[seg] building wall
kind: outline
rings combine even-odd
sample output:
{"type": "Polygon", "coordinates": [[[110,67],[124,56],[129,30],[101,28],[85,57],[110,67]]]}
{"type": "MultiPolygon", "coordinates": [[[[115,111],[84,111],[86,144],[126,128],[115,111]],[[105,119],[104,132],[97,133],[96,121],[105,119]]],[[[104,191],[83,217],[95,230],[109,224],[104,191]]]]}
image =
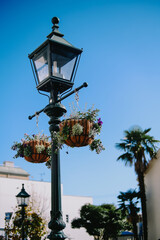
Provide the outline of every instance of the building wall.
{"type": "Polygon", "coordinates": [[[148,223],[148,228],[149,240],[156,240],[160,239],[160,194],[160,151],[159,149],[156,159],[152,159],[146,172],[145,177],[146,194],[147,200],[147,205],[148,223]]]}
{"type": "Polygon", "coordinates": [[[4,161],[2,165],[0,165],[0,177],[9,178],[20,179],[24,179],[29,180],[29,174],[24,170],[19,167],[15,167],[14,164],[14,162],[8,161],[4,161]]]}
{"type": "Polygon", "coordinates": [[[77,235],[79,235],[79,231],[81,231],[81,238],[78,239],[85,240],[92,239],[94,238],[88,237],[86,239],[86,231],[84,228],[78,229],[74,229],[74,232],[73,229],[71,227],[71,222],[75,217],[79,217],[79,213],[80,207],[78,206],[82,206],[87,203],[91,203],[92,205],[92,198],[81,197],[71,196],[63,196],[62,198],[62,202],[63,216],[64,216],[63,218],[66,223],[66,226],[65,233],[68,237],[68,239],[77,239],[77,235]],[[67,220],[68,218],[68,222],[67,220]]]}
{"type": "Polygon", "coordinates": [[[0,174],[0,177],[7,178],[20,179],[28,180],[30,178],[28,177],[22,176],[7,174],[0,174]]]}
{"type": "MultiPolygon", "coordinates": [[[[22,183],[24,183],[25,190],[32,196],[31,200],[35,209],[37,207],[41,212],[43,216],[49,223],[50,217],[51,200],[50,183],[48,182],[43,182],[27,180],[17,179],[13,179],[0,177],[0,228],[4,228],[5,224],[4,217],[5,219],[5,212],[14,212],[15,208],[17,204],[15,196],[19,193],[22,187],[22,183]]],[[[62,190],[62,204],[63,218],[66,223],[66,227],[64,232],[68,237],[68,239],[79,240],[93,240],[93,237],[89,236],[83,228],[79,229],[71,229],[71,223],[72,219],[79,216],[79,211],[82,205],[88,203],[92,203],[92,198],[90,197],[67,196],[64,196],[62,190]]]]}

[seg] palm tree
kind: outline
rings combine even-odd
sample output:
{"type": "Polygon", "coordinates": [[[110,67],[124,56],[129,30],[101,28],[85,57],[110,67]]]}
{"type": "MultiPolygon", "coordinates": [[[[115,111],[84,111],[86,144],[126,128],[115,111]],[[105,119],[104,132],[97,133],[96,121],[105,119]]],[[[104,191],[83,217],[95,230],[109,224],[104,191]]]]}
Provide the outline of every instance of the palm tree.
{"type": "Polygon", "coordinates": [[[124,154],[120,155],[117,160],[121,160],[125,162],[125,166],[129,164],[131,166],[134,164],[136,174],[137,174],[139,183],[140,193],[142,212],[143,226],[143,230],[144,240],[148,240],[147,218],[146,197],[144,179],[144,173],[146,169],[148,164],[148,160],[149,160],[154,157],[156,157],[156,152],[157,148],[155,144],[156,143],[160,141],[154,139],[152,136],[148,135],[148,132],[152,129],[150,128],[146,129],[143,131],[139,126],[128,131],[124,131],[125,136],[121,141],[121,143],[116,143],[116,147],[124,151],[124,154]]]}
{"type": "Polygon", "coordinates": [[[138,217],[138,213],[140,209],[140,208],[137,207],[139,196],[139,192],[136,192],[136,190],[133,190],[131,189],[126,192],[120,192],[119,196],[118,194],[119,204],[119,209],[123,210],[122,211],[123,216],[127,216],[128,221],[132,224],[132,226],[134,237],[135,240],[138,240],[137,227],[138,217]]]}

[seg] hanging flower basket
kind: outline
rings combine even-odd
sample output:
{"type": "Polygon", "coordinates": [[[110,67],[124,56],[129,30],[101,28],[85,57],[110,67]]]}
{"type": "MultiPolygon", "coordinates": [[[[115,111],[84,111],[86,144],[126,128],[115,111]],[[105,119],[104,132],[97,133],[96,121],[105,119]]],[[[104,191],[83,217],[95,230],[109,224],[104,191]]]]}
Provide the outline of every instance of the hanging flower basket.
{"type": "MultiPolygon", "coordinates": [[[[100,134],[102,127],[103,121],[102,123],[101,118],[97,118],[99,110],[97,109],[87,109],[89,110],[84,112],[78,111],[77,111],[73,113],[66,119],[61,122],[59,126],[60,130],[59,132],[54,131],[53,133],[52,131],[52,143],[54,144],[55,152],[56,153],[62,148],[64,144],[71,147],[81,147],[89,145],[89,149],[94,152],[94,149],[98,155],[102,150],[106,150],[105,149],[100,139],[95,139],[96,135],[100,135],[100,134]]],[[[49,169],[51,167],[51,160],[47,161],[46,165],[49,169]]]]}
{"type": "Polygon", "coordinates": [[[50,144],[49,142],[46,142],[42,140],[38,141],[40,140],[31,140],[33,141],[25,142],[24,145],[28,145],[32,150],[32,154],[29,156],[24,156],[25,159],[29,162],[36,163],[40,163],[47,162],[50,158],[50,157],[47,152],[47,148],[51,145],[50,144]],[[44,149],[41,153],[37,152],[37,145],[40,149],[40,147],[44,147],[44,149]]]}
{"type": "Polygon", "coordinates": [[[63,143],[71,147],[81,147],[89,145],[89,147],[91,151],[95,150],[98,155],[102,150],[105,150],[102,143],[100,139],[95,139],[95,136],[100,134],[103,122],[102,123],[101,118],[97,118],[99,110],[97,109],[87,109],[89,110],[84,112],[78,111],[77,111],[71,114],[67,119],[62,121],[60,124],[60,131],[58,132],[52,132],[53,143],[55,147],[55,152],[56,152],[63,147],[63,143]]]}
{"type": "Polygon", "coordinates": [[[50,150],[51,148],[49,140],[48,142],[49,137],[48,137],[43,134],[44,135],[37,134],[39,135],[34,135],[30,136],[27,134],[25,134],[23,140],[22,138],[20,143],[15,142],[13,146],[11,148],[12,150],[16,150],[17,152],[17,154],[13,157],[16,158],[21,157],[26,159],[29,162],[36,163],[40,163],[47,162],[50,158],[50,150]]]}
{"type": "Polygon", "coordinates": [[[80,147],[89,145],[93,142],[94,138],[94,137],[90,135],[91,130],[93,126],[93,122],[90,122],[90,120],[84,119],[68,119],[63,121],[62,121],[60,125],[60,135],[62,136],[64,135],[64,143],[69,146],[72,147],[80,147]],[[62,133],[68,128],[68,132],[67,136],[66,136],[62,133]]]}

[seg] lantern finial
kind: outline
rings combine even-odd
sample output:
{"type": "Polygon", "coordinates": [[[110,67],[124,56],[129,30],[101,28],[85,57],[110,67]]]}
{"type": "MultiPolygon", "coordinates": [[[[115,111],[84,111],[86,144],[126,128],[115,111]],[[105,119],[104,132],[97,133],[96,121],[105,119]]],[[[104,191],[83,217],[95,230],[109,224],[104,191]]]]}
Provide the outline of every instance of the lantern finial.
{"type": "Polygon", "coordinates": [[[54,35],[61,37],[65,36],[61,33],[60,33],[58,29],[59,29],[59,25],[58,24],[60,21],[58,17],[53,17],[52,20],[53,26],[52,27],[52,31],[47,37],[47,38],[51,38],[51,40],[54,35]]]}
{"type": "Polygon", "coordinates": [[[53,17],[52,20],[53,25],[54,24],[58,24],[60,21],[61,20],[57,17],[53,17]]]}

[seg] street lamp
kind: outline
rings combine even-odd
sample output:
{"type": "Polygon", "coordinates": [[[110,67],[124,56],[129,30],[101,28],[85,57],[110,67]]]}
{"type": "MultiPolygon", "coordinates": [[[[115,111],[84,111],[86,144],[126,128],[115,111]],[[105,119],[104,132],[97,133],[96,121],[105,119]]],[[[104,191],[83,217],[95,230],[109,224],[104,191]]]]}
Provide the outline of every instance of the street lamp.
{"type": "Polygon", "coordinates": [[[25,239],[24,226],[25,210],[25,207],[29,206],[28,205],[30,195],[26,192],[24,188],[24,184],[22,184],[22,188],[20,192],[16,195],[17,201],[18,206],[22,208],[22,240],[24,240],[25,239]]]}
{"type": "Polygon", "coordinates": [[[61,203],[61,190],[60,167],[60,153],[59,151],[55,153],[55,147],[53,143],[53,131],[59,132],[59,127],[60,119],[66,111],[65,107],[60,103],[64,99],[80,89],[84,87],[87,87],[87,83],[85,83],[79,87],[62,97],[62,94],[68,92],[73,88],[74,80],[77,69],[82,51],[82,50],[75,47],[63,38],[64,35],[59,32],[58,27],[59,19],[55,16],[52,20],[53,25],[51,33],[47,36],[47,40],[42,44],[34,51],[28,56],[30,60],[38,91],[46,92],[50,93],[49,104],[43,109],[37,112],[33,115],[28,117],[31,119],[36,115],[44,111],[50,118],[49,124],[50,125],[49,129],[51,133],[51,176],[51,219],[48,226],[51,230],[50,235],[47,237],[52,240],[65,239],[66,237],[62,230],[64,229],[66,225],[63,220],[62,214],[61,203]]]}

